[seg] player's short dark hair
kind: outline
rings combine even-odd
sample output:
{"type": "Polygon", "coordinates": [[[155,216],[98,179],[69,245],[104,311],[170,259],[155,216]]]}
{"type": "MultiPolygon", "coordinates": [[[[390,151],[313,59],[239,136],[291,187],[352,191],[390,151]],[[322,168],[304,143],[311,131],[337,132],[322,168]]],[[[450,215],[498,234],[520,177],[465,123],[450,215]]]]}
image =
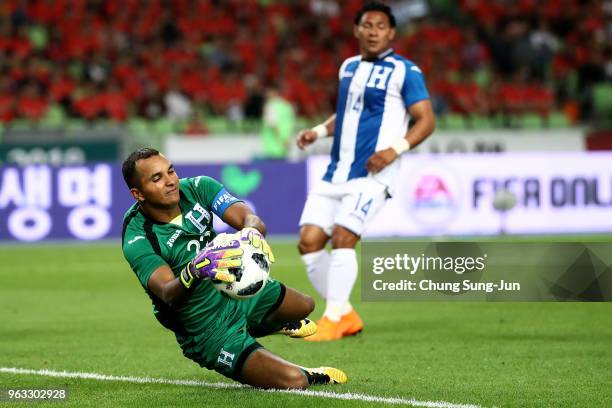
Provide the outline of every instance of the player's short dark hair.
{"type": "Polygon", "coordinates": [[[161,153],[157,150],[152,148],[141,148],[131,153],[125,160],[122,165],[122,171],[123,177],[127,185],[130,189],[133,188],[138,187],[138,180],[136,172],[136,162],[142,159],[146,159],[150,157],[159,155],[161,153]]]}
{"type": "Polygon", "coordinates": [[[359,25],[363,16],[366,12],[375,11],[381,12],[387,15],[389,23],[392,28],[396,28],[396,21],[394,16],[390,7],[384,3],[377,1],[370,1],[362,6],[355,16],[354,21],[354,25],[359,25]]]}

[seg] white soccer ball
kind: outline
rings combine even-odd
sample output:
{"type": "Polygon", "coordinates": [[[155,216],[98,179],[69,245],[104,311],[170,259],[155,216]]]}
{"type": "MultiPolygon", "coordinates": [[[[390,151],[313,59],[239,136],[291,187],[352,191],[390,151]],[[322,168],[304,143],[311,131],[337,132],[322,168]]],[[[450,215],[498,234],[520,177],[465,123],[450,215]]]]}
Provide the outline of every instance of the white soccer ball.
{"type": "MultiPolygon", "coordinates": [[[[214,287],[221,292],[234,299],[240,300],[249,298],[254,296],[264,288],[269,277],[270,265],[266,256],[260,248],[255,248],[249,242],[241,241],[240,247],[244,251],[242,257],[242,266],[239,268],[232,268],[228,270],[236,276],[236,281],[232,283],[227,283],[219,281],[212,281],[214,287]]],[[[220,234],[213,240],[213,244],[218,245],[233,240],[240,238],[232,234],[220,234]]]]}

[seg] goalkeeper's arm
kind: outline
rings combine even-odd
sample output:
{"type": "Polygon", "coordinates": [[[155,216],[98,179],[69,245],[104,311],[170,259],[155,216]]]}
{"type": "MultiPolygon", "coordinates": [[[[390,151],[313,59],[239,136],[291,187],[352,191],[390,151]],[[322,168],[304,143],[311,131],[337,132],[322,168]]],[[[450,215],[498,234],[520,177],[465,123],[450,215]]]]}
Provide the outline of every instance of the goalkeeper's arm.
{"type": "Polygon", "coordinates": [[[210,244],[201,251],[190,261],[182,269],[179,276],[175,277],[173,271],[167,264],[161,266],[153,272],[148,282],[149,289],[166,304],[170,306],[176,306],[185,300],[202,279],[213,279],[232,283],[236,277],[228,271],[232,268],[240,267],[242,263],[242,256],[243,252],[237,239],[220,245],[210,244]]]}
{"type": "Polygon", "coordinates": [[[254,228],[259,231],[262,235],[266,236],[266,224],[255,214],[251,210],[244,202],[236,202],[227,208],[222,217],[223,221],[235,229],[239,231],[245,228],[254,228]]]}
{"type": "Polygon", "coordinates": [[[247,205],[242,202],[237,202],[228,207],[223,216],[223,221],[240,231],[240,240],[250,242],[255,248],[262,248],[263,252],[267,255],[269,261],[274,262],[275,258],[269,245],[264,238],[266,234],[266,227],[263,221],[255,214],[251,210],[247,205]]]}
{"type": "Polygon", "coordinates": [[[180,278],[175,277],[171,268],[167,265],[162,265],[153,272],[148,282],[148,286],[151,291],[166,304],[173,307],[181,303],[188,298],[191,291],[180,281],[180,278]]]}

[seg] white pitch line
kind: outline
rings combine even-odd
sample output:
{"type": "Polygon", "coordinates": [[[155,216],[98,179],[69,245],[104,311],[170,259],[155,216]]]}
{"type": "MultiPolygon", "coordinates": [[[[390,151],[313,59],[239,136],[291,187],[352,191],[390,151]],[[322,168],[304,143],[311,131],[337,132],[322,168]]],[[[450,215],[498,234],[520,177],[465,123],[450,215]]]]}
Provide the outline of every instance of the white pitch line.
{"type": "MultiPolygon", "coordinates": [[[[252,388],[236,383],[217,382],[213,383],[196,380],[176,380],[160,378],[106,375],[104,374],[77,372],[57,371],[44,369],[40,370],[18,368],[12,367],[0,367],[0,373],[14,374],[35,375],[63,378],[70,378],[89,379],[101,381],[113,381],[142,384],[162,384],[201,387],[221,389],[236,388],[252,388]]],[[[253,388],[251,389],[262,392],[282,393],[314,397],[344,400],[352,400],[419,407],[432,408],[482,408],[481,406],[468,404],[458,404],[441,401],[422,401],[397,397],[385,397],[356,393],[337,393],[325,391],[301,390],[261,390],[253,388]]]]}

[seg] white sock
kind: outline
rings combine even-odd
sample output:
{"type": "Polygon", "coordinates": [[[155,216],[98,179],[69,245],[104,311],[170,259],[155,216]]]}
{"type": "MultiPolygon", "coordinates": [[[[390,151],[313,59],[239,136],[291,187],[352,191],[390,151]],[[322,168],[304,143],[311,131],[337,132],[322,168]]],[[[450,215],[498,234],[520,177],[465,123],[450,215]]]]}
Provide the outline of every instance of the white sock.
{"type": "Polygon", "coordinates": [[[316,290],[323,299],[326,299],[327,285],[327,277],[331,258],[329,253],[324,249],[318,251],[302,255],[301,257],[306,267],[308,277],[316,290]]]}
{"type": "Polygon", "coordinates": [[[353,310],[353,308],[350,302],[346,302],[341,308],[341,316],[343,316],[347,314],[353,310]]]}
{"type": "Polygon", "coordinates": [[[327,303],[324,315],[332,321],[339,321],[342,315],[348,313],[352,308],[349,302],[351,292],[357,278],[358,268],[356,253],[354,249],[344,248],[331,250],[331,261],[327,283],[327,303]]]}
{"type": "Polygon", "coordinates": [[[328,300],[326,304],[326,308],[323,315],[327,317],[330,320],[335,322],[340,321],[341,317],[353,310],[351,303],[349,302],[340,302],[332,300],[328,300]]]}

